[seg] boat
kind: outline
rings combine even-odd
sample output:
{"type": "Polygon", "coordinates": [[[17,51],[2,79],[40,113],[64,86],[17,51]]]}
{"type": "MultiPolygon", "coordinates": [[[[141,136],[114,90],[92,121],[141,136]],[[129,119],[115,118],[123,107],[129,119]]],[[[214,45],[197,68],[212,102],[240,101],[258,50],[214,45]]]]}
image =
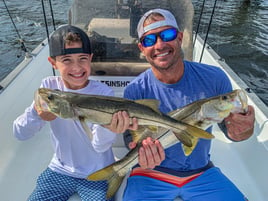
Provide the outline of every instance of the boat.
{"type": "MultiPolygon", "coordinates": [[[[0,151],[0,193],[2,201],[18,201],[26,200],[34,188],[37,178],[50,162],[53,153],[49,137],[49,126],[44,127],[35,137],[23,142],[19,141],[13,136],[12,123],[32,102],[34,93],[44,77],[55,74],[47,60],[48,54],[48,43],[46,38],[42,43],[1,82],[0,101],[0,126],[1,130],[0,151]]],[[[187,0],[161,1],[136,1],[118,0],[114,1],[92,0],[74,0],[69,12],[69,23],[84,29],[90,36],[96,50],[90,78],[105,83],[114,89],[116,96],[122,97],[124,87],[139,74],[149,67],[137,48],[137,38],[135,29],[140,13],[147,9],[156,7],[175,9],[174,12],[180,13],[174,5],[179,2],[183,5],[181,9],[190,11],[186,14],[189,18],[193,18],[193,6],[184,2],[191,2],[187,0]],[[102,10],[104,5],[107,10],[102,10]],[[175,4],[170,6],[170,2],[175,4]]],[[[250,139],[238,143],[232,142],[225,137],[217,126],[213,126],[213,133],[216,137],[212,143],[212,160],[238,187],[251,201],[264,201],[268,199],[267,185],[268,181],[268,138],[268,108],[228,65],[200,36],[192,31],[191,19],[187,18],[191,22],[179,21],[185,23],[184,30],[190,35],[184,43],[185,58],[217,66],[225,71],[230,79],[234,88],[244,89],[247,93],[249,104],[254,107],[256,120],[254,134],[250,139]],[[194,49],[191,48],[194,40],[194,49]]],[[[116,159],[121,159],[128,151],[123,143],[122,135],[118,135],[118,139],[113,147],[116,159]]],[[[115,200],[121,201],[125,183],[123,183],[115,196],[115,200]]],[[[73,195],[68,201],[80,201],[79,195],[73,195]]],[[[175,15],[180,21],[184,17],[175,15]]]]}

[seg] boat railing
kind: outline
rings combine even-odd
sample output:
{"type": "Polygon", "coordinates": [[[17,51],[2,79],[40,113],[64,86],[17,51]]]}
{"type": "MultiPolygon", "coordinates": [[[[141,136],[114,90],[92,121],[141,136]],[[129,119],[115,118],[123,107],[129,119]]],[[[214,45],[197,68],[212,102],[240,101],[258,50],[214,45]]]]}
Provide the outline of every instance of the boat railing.
{"type": "Polygon", "coordinates": [[[31,53],[27,53],[25,56],[24,60],[11,71],[4,79],[0,81],[0,93],[5,90],[10,83],[14,80],[23,69],[27,67],[30,62],[32,62],[44,47],[45,46],[47,45],[47,39],[46,39],[36,47],[31,53]]]}
{"type": "MultiPolygon", "coordinates": [[[[260,108],[261,108],[261,112],[267,117],[268,117],[268,108],[264,103],[248,86],[232,69],[225,61],[225,60],[218,55],[208,44],[205,44],[205,50],[201,62],[220,67],[223,71],[225,71],[227,75],[230,79],[234,88],[239,88],[244,89],[247,93],[247,94],[253,103],[260,108]]],[[[201,52],[204,41],[203,40],[198,34],[197,36],[197,40],[194,48],[193,55],[193,60],[195,61],[199,61],[200,59],[201,52]]]]}

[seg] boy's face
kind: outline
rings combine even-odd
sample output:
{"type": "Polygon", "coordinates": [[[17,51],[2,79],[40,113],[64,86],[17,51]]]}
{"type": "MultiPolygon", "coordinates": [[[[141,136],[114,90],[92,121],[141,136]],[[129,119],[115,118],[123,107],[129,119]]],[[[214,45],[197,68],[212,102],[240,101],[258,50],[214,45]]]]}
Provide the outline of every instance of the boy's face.
{"type": "MultiPolygon", "coordinates": [[[[77,54],[71,54],[56,56],[56,59],[52,59],[51,57],[47,58],[54,68],[58,70],[63,80],[66,87],[74,90],[84,88],[88,83],[88,78],[91,72],[91,65],[90,67],[93,54],[79,53],[75,53],[77,54]]],[[[81,48],[82,44],[79,42],[75,42],[65,46],[66,49],[71,48],[81,48]]]]}

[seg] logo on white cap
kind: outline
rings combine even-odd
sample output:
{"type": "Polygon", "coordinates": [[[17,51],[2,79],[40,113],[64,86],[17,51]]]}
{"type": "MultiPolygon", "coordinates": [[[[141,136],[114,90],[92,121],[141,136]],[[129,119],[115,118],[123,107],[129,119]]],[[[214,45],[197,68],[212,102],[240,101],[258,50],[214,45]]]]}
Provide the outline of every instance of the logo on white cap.
{"type": "Polygon", "coordinates": [[[138,36],[140,39],[143,35],[145,33],[153,29],[155,29],[164,26],[171,26],[178,29],[179,31],[179,27],[174,16],[173,15],[170,11],[162,9],[154,9],[145,13],[140,20],[137,27],[138,36]],[[165,20],[158,21],[148,25],[144,27],[144,22],[149,15],[153,13],[158,13],[162,15],[163,16],[165,20]]]}

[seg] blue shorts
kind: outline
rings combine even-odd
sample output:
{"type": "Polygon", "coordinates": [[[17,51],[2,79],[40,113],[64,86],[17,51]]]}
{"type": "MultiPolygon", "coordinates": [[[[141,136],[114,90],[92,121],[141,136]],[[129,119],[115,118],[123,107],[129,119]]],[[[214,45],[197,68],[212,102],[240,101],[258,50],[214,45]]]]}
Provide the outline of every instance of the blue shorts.
{"type": "MultiPolygon", "coordinates": [[[[244,196],[232,182],[216,167],[212,167],[193,179],[191,179],[186,183],[181,186],[174,184],[165,182],[158,179],[148,177],[139,175],[131,176],[128,178],[126,187],[123,198],[124,201],[133,201],[138,200],[140,201],[157,200],[173,201],[175,198],[179,197],[185,201],[245,201],[247,200],[244,196]]],[[[181,178],[178,178],[179,183],[180,182],[181,178]]]]}
{"type": "Polygon", "coordinates": [[[57,173],[48,168],[39,176],[37,181],[37,185],[33,192],[29,197],[28,201],[43,201],[47,200],[52,201],[65,201],[69,199],[72,195],[76,193],[80,196],[82,201],[104,201],[106,196],[107,187],[107,183],[103,181],[97,182],[93,181],[89,181],[85,179],[74,178],[69,176],[57,173]]]}

